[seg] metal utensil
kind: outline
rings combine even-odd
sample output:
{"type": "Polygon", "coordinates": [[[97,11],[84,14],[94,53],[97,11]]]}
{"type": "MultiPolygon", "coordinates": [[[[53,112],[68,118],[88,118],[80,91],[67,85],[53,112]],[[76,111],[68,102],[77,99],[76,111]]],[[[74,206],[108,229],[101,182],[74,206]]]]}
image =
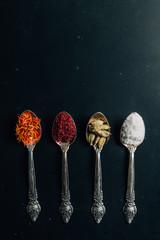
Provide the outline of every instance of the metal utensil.
{"type": "MultiPolygon", "coordinates": [[[[38,195],[36,187],[36,179],[34,163],[33,152],[34,149],[36,144],[38,141],[36,143],[32,144],[27,144],[26,146],[28,150],[28,175],[29,191],[28,195],[29,199],[28,205],[27,205],[26,209],[29,214],[32,221],[36,221],[41,210],[40,204],[39,203],[37,199],[38,199],[38,195]]],[[[23,113],[27,111],[31,112],[35,117],[37,117],[32,111],[28,110],[27,110],[23,112],[23,113]]],[[[42,132],[42,129],[41,130],[42,132]]],[[[41,132],[40,133],[41,135],[41,132]]]]}
{"type": "Polygon", "coordinates": [[[122,126],[120,132],[120,138],[121,142],[129,151],[130,155],[128,171],[128,179],[126,197],[126,202],[123,208],[123,211],[125,216],[128,223],[131,223],[133,219],[137,212],[137,209],[135,203],[135,193],[134,188],[135,180],[134,159],[134,154],[136,150],[137,146],[138,146],[143,142],[145,135],[145,127],[144,122],[142,118],[138,113],[134,112],[127,117],[122,126]]]}
{"type": "MultiPolygon", "coordinates": [[[[96,223],[100,223],[106,211],[105,207],[103,203],[103,199],[102,182],[102,174],[101,161],[100,154],[102,150],[102,148],[98,148],[97,146],[93,146],[96,153],[95,171],[94,190],[94,201],[93,205],[91,209],[91,212],[96,222],[96,223]]],[[[109,124],[106,118],[101,112],[97,112],[91,117],[87,125],[86,130],[86,138],[89,143],[89,124],[94,120],[92,119],[101,120],[109,126],[109,124]]],[[[108,136],[105,143],[107,143],[109,139],[109,136],[108,136]]],[[[109,131],[110,133],[110,128],[109,131]]]]}
{"type": "MultiPolygon", "coordinates": [[[[68,161],[67,163],[67,153],[70,146],[75,140],[77,135],[76,126],[75,124],[75,137],[73,141],[69,143],[65,142],[59,143],[60,142],[56,142],[60,147],[62,151],[62,177],[61,175],[62,181],[61,199],[62,200],[61,204],[59,208],[59,211],[61,215],[64,222],[67,223],[68,223],[73,212],[73,207],[70,201],[70,197],[69,182],[68,161]]],[[[55,120],[53,123],[52,132],[53,132],[54,125],[56,120],[56,117],[55,120]]],[[[68,114],[73,121],[74,123],[74,121],[70,115],[66,112],[64,112],[68,114]]],[[[57,117],[59,115],[58,113],[57,117]]]]}

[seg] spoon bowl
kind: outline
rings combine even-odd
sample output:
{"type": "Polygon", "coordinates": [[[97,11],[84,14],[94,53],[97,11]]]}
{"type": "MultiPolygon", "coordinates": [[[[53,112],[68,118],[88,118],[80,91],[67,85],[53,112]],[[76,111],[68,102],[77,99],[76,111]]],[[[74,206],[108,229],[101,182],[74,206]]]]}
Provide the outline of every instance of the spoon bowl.
{"type": "Polygon", "coordinates": [[[68,147],[76,140],[77,136],[77,132],[76,125],[73,119],[69,113],[65,111],[64,111],[62,112],[61,112],[56,116],[52,126],[52,137],[55,142],[62,148],[66,146],[68,146],[68,147]],[[72,121],[75,127],[75,135],[73,139],[69,142],[63,142],[57,141],[54,137],[54,133],[53,135],[56,123],[56,120],[60,113],[66,113],[70,118],[71,120],[72,118],[72,121]]]}
{"type": "MultiPolygon", "coordinates": [[[[100,112],[95,112],[97,113],[93,114],[88,123],[86,129],[86,139],[89,143],[89,132],[88,128],[89,130],[89,125],[93,122],[97,120],[101,120],[102,121],[109,126],[109,123],[106,117],[100,112]]],[[[108,137],[106,137],[105,145],[109,140],[110,138],[110,133],[108,137]]],[[[110,132],[110,127],[108,130],[109,134],[110,132]]],[[[93,147],[96,149],[97,147],[98,146],[93,147]]]]}
{"type": "Polygon", "coordinates": [[[127,147],[131,145],[135,146],[136,147],[140,145],[144,140],[145,134],[145,127],[144,122],[142,118],[138,113],[134,112],[127,117],[122,126],[120,132],[120,140],[123,145],[127,147]]]}
{"type": "MultiPolygon", "coordinates": [[[[33,145],[37,144],[40,140],[42,135],[42,128],[40,123],[39,122],[40,128],[40,135],[39,139],[35,142],[33,143],[25,144],[25,145],[27,148],[32,146],[33,145]]],[[[38,118],[34,112],[30,110],[26,110],[22,112],[21,114],[22,116],[25,112],[29,112],[36,118],[38,118]]]]}

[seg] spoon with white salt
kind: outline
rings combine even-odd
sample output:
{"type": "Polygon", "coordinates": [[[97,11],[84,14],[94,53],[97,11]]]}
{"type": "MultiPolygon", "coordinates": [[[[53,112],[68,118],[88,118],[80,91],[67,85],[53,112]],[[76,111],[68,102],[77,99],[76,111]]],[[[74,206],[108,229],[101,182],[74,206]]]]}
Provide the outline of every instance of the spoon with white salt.
{"type": "Polygon", "coordinates": [[[138,113],[134,112],[133,111],[126,119],[122,125],[120,133],[120,139],[122,144],[127,147],[130,153],[129,165],[128,170],[128,179],[126,197],[126,202],[123,208],[123,212],[125,216],[128,223],[131,223],[133,219],[137,212],[137,210],[134,200],[135,202],[135,196],[134,185],[135,181],[134,162],[134,153],[137,147],[138,146],[143,142],[145,135],[145,127],[144,122],[142,118],[138,113]]]}

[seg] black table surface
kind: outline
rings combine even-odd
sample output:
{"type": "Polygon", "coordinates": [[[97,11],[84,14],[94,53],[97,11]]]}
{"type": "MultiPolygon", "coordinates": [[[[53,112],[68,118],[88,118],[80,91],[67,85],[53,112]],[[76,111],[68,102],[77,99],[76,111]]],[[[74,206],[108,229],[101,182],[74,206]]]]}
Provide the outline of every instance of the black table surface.
{"type": "Polygon", "coordinates": [[[1,107],[0,130],[1,161],[0,168],[0,234],[2,240],[14,240],[19,239],[30,240],[37,239],[76,240],[160,240],[160,143],[159,139],[160,101],[160,1],[156,0],[119,0],[79,0],[75,1],[41,0],[0,0],[0,91],[1,107]],[[28,156],[27,150],[22,143],[18,143],[15,136],[15,127],[18,114],[27,109],[32,110],[41,120],[43,132],[41,140],[36,146],[34,153],[39,200],[42,209],[37,221],[33,223],[26,212],[26,207],[28,199],[27,160],[28,156]],[[106,213],[101,223],[96,224],[90,212],[93,200],[95,152],[86,141],[85,136],[86,123],[97,110],[105,114],[111,126],[112,136],[102,152],[103,190],[106,213]],[[136,111],[143,117],[146,128],[146,136],[143,144],[138,147],[135,156],[135,185],[137,213],[132,223],[127,225],[122,210],[125,199],[129,153],[120,143],[119,136],[120,129],[124,120],[130,113],[136,111]],[[68,111],[75,121],[77,128],[77,138],[69,150],[68,155],[71,201],[74,208],[74,212],[68,224],[63,223],[59,211],[61,187],[61,150],[53,141],[51,135],[52,124],[55,117],[61,111],[68,111]]]}

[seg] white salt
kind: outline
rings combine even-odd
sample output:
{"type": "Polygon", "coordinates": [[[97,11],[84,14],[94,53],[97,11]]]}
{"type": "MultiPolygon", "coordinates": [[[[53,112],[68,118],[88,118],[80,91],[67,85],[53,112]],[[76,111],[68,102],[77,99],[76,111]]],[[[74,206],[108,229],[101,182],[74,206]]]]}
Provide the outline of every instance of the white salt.
{"type": "Polygon", "coordinates": [[[122,126],[120,136],[122,143],[130,145],[134,145],[136,146],[140,145],[143,141],[145,136],[145,128],[144,123],[142,118],[138,113],[134,112],[128,116],[124,122],[122,126]]]}

